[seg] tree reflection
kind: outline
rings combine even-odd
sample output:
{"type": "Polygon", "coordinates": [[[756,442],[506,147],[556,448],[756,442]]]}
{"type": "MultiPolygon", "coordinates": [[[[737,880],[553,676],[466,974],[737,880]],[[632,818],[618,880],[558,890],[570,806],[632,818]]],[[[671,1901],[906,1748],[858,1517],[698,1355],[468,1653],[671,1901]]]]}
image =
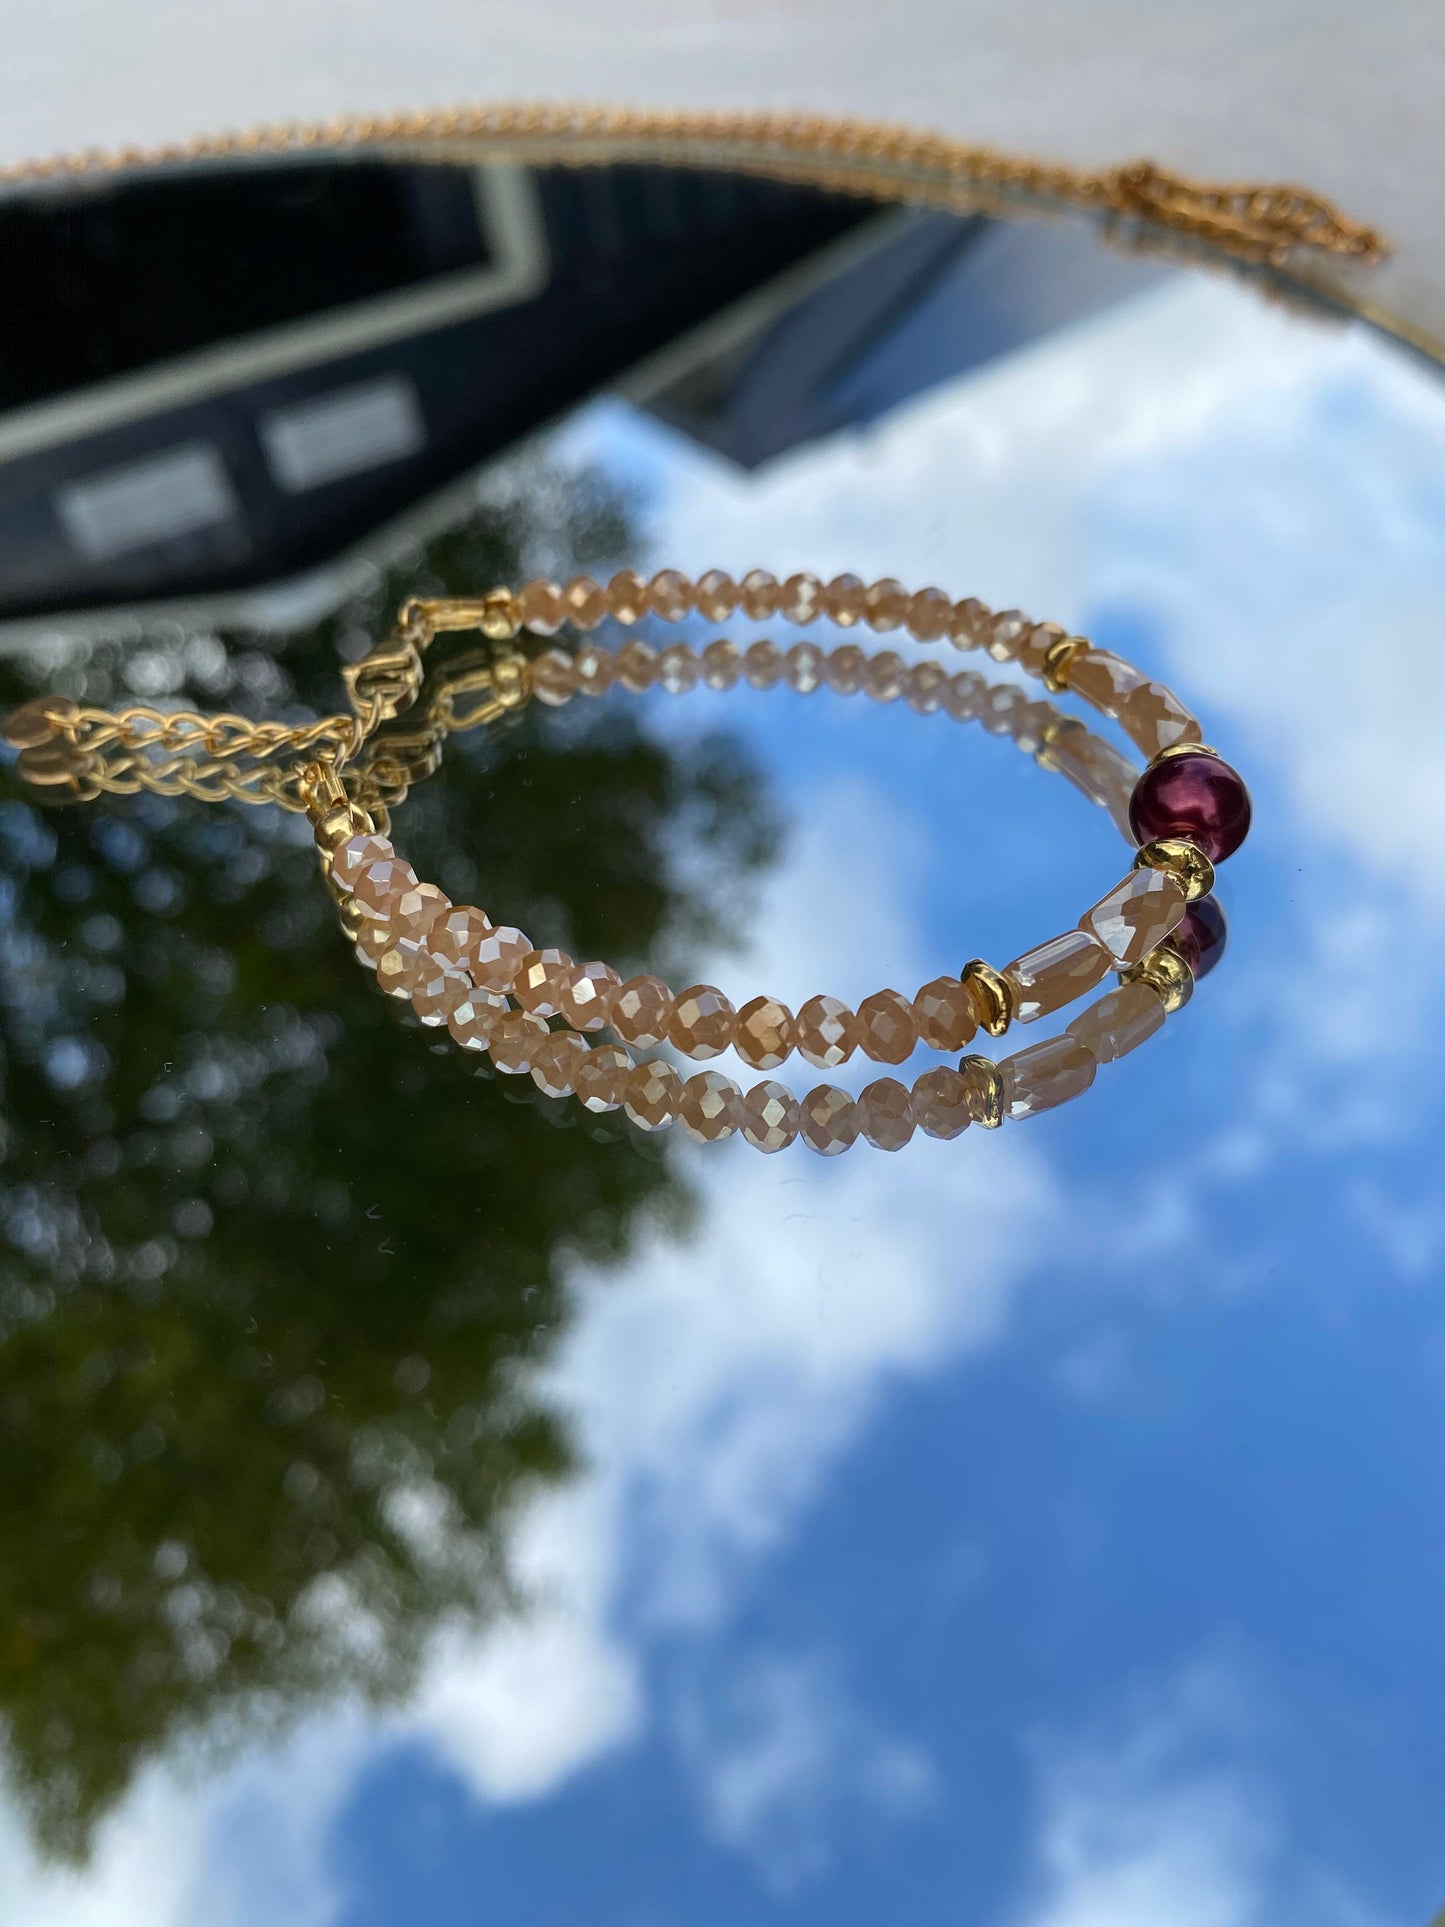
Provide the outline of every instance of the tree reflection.
{"type": "MultiPolygon", "coordinates": [[[[152,797],[44,813],[0,774],[0,1543],[0,1698],[16,1778],[47,1850],[75,1857],[143,1760],[185,1733],[235,1734],[343,1689],[385,1697],[403,1691],[441,1615],[507,1607],[506,1520],[529,1489],[568,1471],[565,1422],[539,1405],[524,1373],[566,1323],[561,1254],[616,1257],[641,1206],[686,1209],[664,1157],[604,1122],[561,1128],[544,1100],[524,1102],[378,998],[338,936],[302,822],[269,810],[222,809],[152,797]]],[[[407,849],[428,874],[581,954],[642,959],[704,918],[671,859],[681,824],[708,855],[712,879],[762,862],[769,847],[755,780],[724,744],[681,753],[644,739],[608,704],[561,744],[531,717],[496,739],[461,743],[401,813],[407,849]]],[[[68,691],[98,700],[177,689],[206,706],[335,705],[337,648],[354,652],[404,592],[447,593],[518,575],[520,543],[546,511],[535,485],[506,509],[477,512],[274,656],[259,636],[154,632],[75,658],[68,691]]],[[[578,484],[556,546],[576,566],[595,566],[627,541],[617,503],[578,484]]],[[[0,706],[57,682],[53,661],[0,687],[0,706]]]]}

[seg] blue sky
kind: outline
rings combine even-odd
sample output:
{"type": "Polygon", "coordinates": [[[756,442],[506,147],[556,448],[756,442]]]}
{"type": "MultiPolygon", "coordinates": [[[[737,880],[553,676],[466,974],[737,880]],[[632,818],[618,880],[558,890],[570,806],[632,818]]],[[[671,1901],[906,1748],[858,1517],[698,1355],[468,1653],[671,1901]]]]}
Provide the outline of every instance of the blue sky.
{"type": "MultiPolygon", "coordinates": [[[[535,1610],[481,1643],[443,1642],[414,1705],[381,1723],[344,1710],[220,1773],[153,1773],[117,1819],[83,1889],[11,1858],[9,1920],[357,1927],[450,1923],[977,1922],[986,1927],[1421,1927],[1444,1899],[1445,1317],[1440,1298],[1445,773],[1434,741],[1445,688],[1445,403],[1428,377],[1363,331],[1312,327],[1221,283],[1169,283],[1015,359],[936,390],[871,428],[740,478],[611,403],[592,408],[557,443],[644,481],[659,561],[892,572],[1079,625],[1174,682],[1252,783],[1257,830],[1220,881],[1233,926],[1228,959],[1165,1033],[1056,1116],[887,1159],[860,1149],[833,1163],[724,1147],[694,1160],[702,1214],[690,1241],[655,1226],[616,1274],[577,1277],[580,1312],[547,1376],[576,1418],[588,1467],[521,1524],[517,1553],[535,1610]]],[[[833,698],[739,693],[649,706],[661,731],[730,725],[757,747],[791,827],[778,865],[745,911],[751,946],[715,962],[723,988],[852,995],[1013,953],[1067,926],[1128,864],[1116,831],[1066,786],[980,730],[833,698]]]]}

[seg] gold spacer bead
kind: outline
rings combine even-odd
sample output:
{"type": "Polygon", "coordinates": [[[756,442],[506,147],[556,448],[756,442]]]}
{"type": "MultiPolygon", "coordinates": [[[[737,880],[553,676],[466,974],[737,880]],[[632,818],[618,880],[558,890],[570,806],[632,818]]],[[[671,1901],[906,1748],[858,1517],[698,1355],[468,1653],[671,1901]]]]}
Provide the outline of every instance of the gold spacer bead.
{"type": "Polygon", "coordinates": [[[1221,760],[1219,752],[1211,746],[1201,743],[1178,742],[1170,745],[1161,750],[1151,759],[1150,767],[1179,756],[1188,755],[1202,755],[1221,760]]]}
{"type": "Polygon", "coordinates": [[[490,640],[512,640],[519,632],[521,625],[516,606],[516,598],[510,589],[503,588],[490,591],[482,600],[482,611],[478,625],[482,633],[490,640]]]}
{"type": "Polygon", "coordinates": [[[1194,987],[1193,975],[1184,959],[1164,944],[1151,951],[1135,965],[1119,973],[1120,983],[1145,983],[1157,992],[1167,1013],[1172,1015],[1188,1003],[1194,987]]]}
{"type": "Polygon", "coordinates": [[[367,920],[362,907],[355,898],[349,896],[340,900],[337,905],[338,918],[344,934],[355,944],[363,924],[367,920]]]}
{"type": "Polygon", "coordinates": [[[1090,646],[1086,638],[1078,636],[1063,636],[1051,644],[1045,654],[1042,672],[1042,679],[1047,689],[1054,694],[1063,693],[1068,687],[1067,668],[1073,657],[1090,646]]]}
{"type": "Polygon", "coordinates": [[[980,1025],[991,1037],[1000,1038],[1008,1029],[1014,1014],[1013,993],[1003,976],[982,959],[973,959],[959,974],[980,1025]]]}
{"type": "Polygon", "coordinates": [[[314,825],[314,836],[323,859],[329,869],[331,859],[337,849],[354,835],[374,833],[375,826],[369,814],[355,803],[345,803],[328,808],[314,825]]]}
{"type": "Polygon", "coordinates": [[[514,653],[498,656],[491,667],[491,686],[496,699],[504,708],[518,708],[528,703],[532,690],[532,673],[530,664],[524,656],[514,653]]]}
{"type": "Polygon", "coordinates": [[[1183,888],[1187,901],[1192,902],[1209,893],[1214,888],[1215,874],[1213,864],[1204,852],[1186,839],[1164,838],[1155,840],[1140,847],[1134,859],[1134,869],[1150,868],[1172,876],[1183,888]]]}
{"type": "Polygon", "coordinates": [[[974,1075],[966,1101],[973,1120],[989,1129],[1000,1128],[1005,1116],[1002,1076],[995,1061],[983,1055],[968,1054],[959,1059],[958,1071],[962,1076],[974,1075]]]}

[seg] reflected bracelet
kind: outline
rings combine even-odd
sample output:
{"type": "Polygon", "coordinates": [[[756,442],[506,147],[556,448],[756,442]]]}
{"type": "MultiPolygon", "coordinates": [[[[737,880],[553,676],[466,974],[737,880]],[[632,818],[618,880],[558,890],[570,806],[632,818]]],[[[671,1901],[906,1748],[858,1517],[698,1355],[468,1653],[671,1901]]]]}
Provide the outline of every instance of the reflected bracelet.
{"type": "MultiPolygon", "coordinates": [[[[1224,921],[1211,896],[1214,866],[1238,849],[1250,825],[1250,799],[1240,776],[1201,741],[1200,725],[1171,692],[1081,637],[930,588],[910,595],[897,583],[751,573],[739,583],[715,570],[694,584],[670,569],[647,580],[625,571],[603,586],[585,578],[497,591],[479,603],[411,603],[397,633],[420,652],[440,629],[475,625],[497,642],[617,622],[755,619],[907,631],[914,640],[981,649],[1040,678],[1051,692],[1074,691],[1119,725],[1151,761],[1124,798],[1114,781],[1115,814],[1139,846],[1131,872],[1067,930],[997,970],[979,958],[911,997],[883,988],[852,1009],[830,995],[813,996],[796,1011],[765,994],[736,1007],[717,987],[699,983],[676,993],[650,974],[623,981],[605,962],[578,962],[424,883],[340,793],[313,808],[323,860],[359,953],[384,988],[509,1074],[530,1074],[550,1095],[576,1094],[592,1109],[620,1108],[649,1131],[680,1121],[691,1136],[716,1140],[740,1130],[761,1149],[778,1149],[798,1134],[819,1152],[844,1150],[858,1136],[895,1149],[916,1127],[1028,1115],[1086,1089],[1096,1066],[1145,1040],[1218,956],[1224,921]],[[832,1070],[858,1051],[879,1064],[902,1064],[920,1044],[946,1053],[1057,1011],[1113,973],[1123,981],[1059,1036],[1001,1062],[968,1057],[956,1072],[926,1072],[913,1092],[885,1078],[856,1098],[828,1084],[799,1099],[769,1079],[747,1092],[715,1071],[683,1081],[670,1062],[632,1057],[662,1044],[701,1061],[731,1049],[753,1070],[773,1070],[796,1049],[813,1066],[832,1070]]],[[[609,691],[786,684],[804,694],[823,687],[966,717],[986,701],[1003,724],[1028,705],[1022,691],[885,651],[759,641],[746,648],[720,638],[698,652],[682,641],[658,652],[635,637],[614,653],[595,644],[501,656],[493,668],[498,704],[560,703],[609,691]]],[[[1052,713],[1039,752],[1087,790],[1113,755],[1076,720],[1052,713]]]]}

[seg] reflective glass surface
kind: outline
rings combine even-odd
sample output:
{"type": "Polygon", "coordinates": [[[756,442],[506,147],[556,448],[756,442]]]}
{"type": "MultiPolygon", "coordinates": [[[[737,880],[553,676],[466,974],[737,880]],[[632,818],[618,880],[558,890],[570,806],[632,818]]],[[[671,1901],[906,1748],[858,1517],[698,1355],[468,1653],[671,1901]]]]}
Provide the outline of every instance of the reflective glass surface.
{"type": "MultiPolygon", "coordinates": [[[[1444,1474],[1445,785],[1437,736],[1445,686],[1445,393],[1433,366],[1261,286],[1055,226],[883,207],[774,181],[647,168],[360,167],[320,162],[19,195],[0,205],[0,705],[41,692],[302,718],[338,707],[341,677],[407,597],[629,567],[890,575],[1061,621],[1176,687],[1253,789],[1255,831],[1220,876],[1229,951],[1165,1030],[1051,1115],[837,1159],[649,1136],[491,1071],[379,994],[341,935],[301,816],[151,793],[64,805],[0,764],[0,1913],[6,1927],[391,1927],[391,1923],[978,1922],[984,1927],[1422,1927],[1445,1898],[1444,1474]]],[[[577,956],[787,1002],[915,986],[1067,930],[1130,864],[1110,816],[1005,736],[903,702],[740,686],[606,696],[459,733],[394,814],[396,842],[425,878],[577,956]]]]}

